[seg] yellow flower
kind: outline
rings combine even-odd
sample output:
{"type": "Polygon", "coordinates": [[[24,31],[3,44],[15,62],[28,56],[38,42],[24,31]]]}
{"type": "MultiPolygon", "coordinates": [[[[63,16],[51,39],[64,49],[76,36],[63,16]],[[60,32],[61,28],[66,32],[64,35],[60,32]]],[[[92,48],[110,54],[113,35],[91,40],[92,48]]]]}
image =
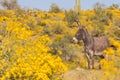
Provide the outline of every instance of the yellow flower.
{"type": "Polygon", "coordinates": [[[0,40],[3,38],[1,34],[0,36],[0,40]]]}
{"type": "Polygon", "coordinates": [[[104,53],[110,55],[112,55],[116,52],[111,48],[109,48],[103,51],[104,53]]]}
{"type": "Polygon", "coordinates": [[[109,72],[105,71],[104,74],[105,76],[109,76],[109,72]]]}
{"type": "Polygon", "coordinates": [[[58,50],[58,52],[61,56],[63,54],[61,50],[58,50]]]}

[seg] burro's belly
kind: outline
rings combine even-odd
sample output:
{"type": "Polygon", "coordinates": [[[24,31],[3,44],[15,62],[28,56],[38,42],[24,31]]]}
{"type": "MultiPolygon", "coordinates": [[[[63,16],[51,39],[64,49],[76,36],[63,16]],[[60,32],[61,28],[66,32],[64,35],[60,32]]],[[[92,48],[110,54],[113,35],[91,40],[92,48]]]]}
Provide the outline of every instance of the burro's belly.
{"type": "Polygon", "coordinates": [[[96,56],[99,55],[97,56],[102,55],[103,55],[103,52],[94,52],[94,55],[96,56]]]}

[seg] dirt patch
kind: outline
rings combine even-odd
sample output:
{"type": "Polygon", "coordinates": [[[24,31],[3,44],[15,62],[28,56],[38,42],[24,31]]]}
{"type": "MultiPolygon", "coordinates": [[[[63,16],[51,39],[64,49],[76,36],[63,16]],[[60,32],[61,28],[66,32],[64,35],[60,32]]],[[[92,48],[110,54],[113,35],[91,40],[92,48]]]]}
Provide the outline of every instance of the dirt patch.
{"type": "Polygon", "coordinates": [[[80,68],[76,68],[75,70],[71,70],[67,72],[63,75],[63,79],[61,80],[100,80],[100,79],[103,74],[101,70],[88,70],[80,68]]]}

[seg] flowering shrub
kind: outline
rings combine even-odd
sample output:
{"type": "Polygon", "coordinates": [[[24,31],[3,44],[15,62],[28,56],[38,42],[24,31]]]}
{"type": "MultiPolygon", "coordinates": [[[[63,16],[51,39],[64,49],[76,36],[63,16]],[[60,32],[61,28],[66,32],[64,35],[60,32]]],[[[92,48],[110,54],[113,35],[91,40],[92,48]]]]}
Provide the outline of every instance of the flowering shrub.
{"type": "MultiPolygon", "coordinates": [[[[1,80],[12,79],[19,79],[42,80],[50,80],[54,78],[55,76],[58,77],[63,73],[65,72],[67,68],[62,61],[60,57],[56,55],[52,55],[49,51],[51,50],[49,47],[50,44],[52,43],[50,39],[47,35],[38,35],[33,31],[29,29],[31,28],[27,25],[25,25],[20,22],[17,21],[13,22],[12,20],[8,22],[6,26],[6,34],[3,38],[1,34],[0,37],[1,40],[2,38],[2,41],[0,53],[0,78],[1,80]]],[[[38,30],[42,32],[42,29],[38,30]]],[[[60,54],[62,53],[59,50],[60,54]]]]}

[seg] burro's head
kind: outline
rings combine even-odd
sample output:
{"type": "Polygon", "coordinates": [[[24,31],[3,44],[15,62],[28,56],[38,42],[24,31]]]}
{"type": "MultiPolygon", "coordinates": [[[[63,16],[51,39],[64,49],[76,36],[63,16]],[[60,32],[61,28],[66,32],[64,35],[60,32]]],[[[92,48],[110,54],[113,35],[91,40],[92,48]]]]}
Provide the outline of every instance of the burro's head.
{"type": "Polygon", "coordinates": [[[85,34],[84,33],[84,29],[82,25],[81,26],[79,21],[76,21],[78,25],[78,30],[72,40],[73,43],[78,43],[79,41],[84,39],[85,34]]]}

